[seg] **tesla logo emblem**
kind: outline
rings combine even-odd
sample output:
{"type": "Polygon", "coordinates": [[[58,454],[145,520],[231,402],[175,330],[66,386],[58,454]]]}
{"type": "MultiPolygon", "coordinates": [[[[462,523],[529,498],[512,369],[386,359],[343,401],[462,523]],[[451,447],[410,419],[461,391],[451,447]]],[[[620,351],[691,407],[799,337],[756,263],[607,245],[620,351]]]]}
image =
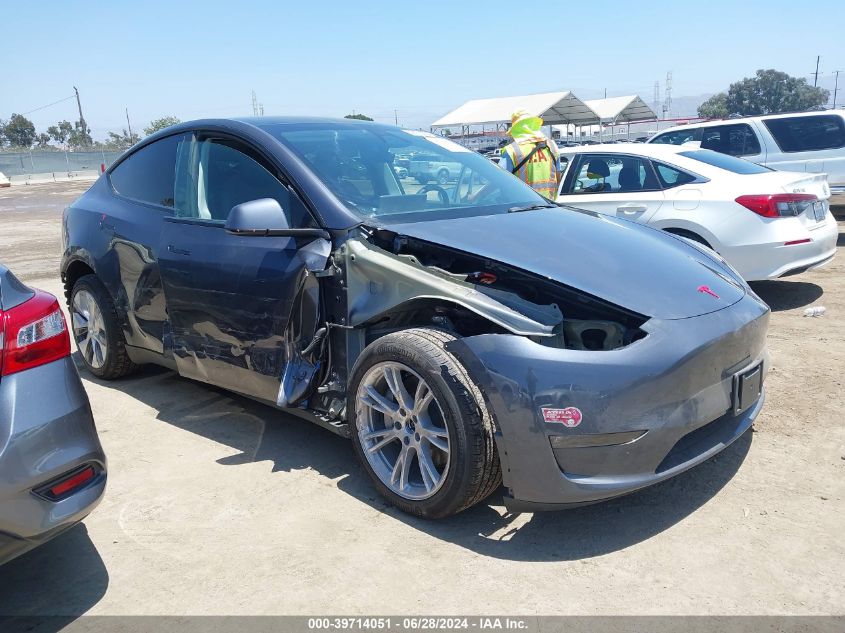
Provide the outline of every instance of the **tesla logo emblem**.
{"type": "Polygon", "coordinates": [[[710,295],[715,298],[720,299],[719,295],[712,291],[708,286],[704,285],[698,287],[698,292],[703,293],[710,295]]]}

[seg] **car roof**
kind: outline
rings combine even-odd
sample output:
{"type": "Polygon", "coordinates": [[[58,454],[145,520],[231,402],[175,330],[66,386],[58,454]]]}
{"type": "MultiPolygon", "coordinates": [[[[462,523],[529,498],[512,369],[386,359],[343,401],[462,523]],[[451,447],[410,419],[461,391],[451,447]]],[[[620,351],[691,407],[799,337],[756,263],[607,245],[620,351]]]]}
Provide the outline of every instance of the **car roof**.
{"type": "Polygon", "coordinates": [[[698,122],[678,125],[661,130],[654,134],[655,137],[665,132],[674,131],[682,129],[693,129],[734,124],[747,122],[751,120],[773,119],[828,115],[832,114],[845,117],[845,109],[838,108],[833,109],[803,112],[757,115],[753,116],[729,118],[698,122]]]}
{"type": "Polygon", "coordinates": [[[686,145],[652,144],[621,142],[623,143],[602,144],[573,147],[565,147],[559,148],[560,154],[595,153],[627,153],[649,157],[657,158],[674,156],[680,152],[699,149],[698,145],[686,145]]]}

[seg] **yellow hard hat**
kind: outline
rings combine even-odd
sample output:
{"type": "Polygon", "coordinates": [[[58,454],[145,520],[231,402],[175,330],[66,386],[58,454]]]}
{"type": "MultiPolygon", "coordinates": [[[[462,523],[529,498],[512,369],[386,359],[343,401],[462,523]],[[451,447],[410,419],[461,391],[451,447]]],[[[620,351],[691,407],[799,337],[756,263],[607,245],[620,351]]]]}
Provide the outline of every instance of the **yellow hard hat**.
{"type": "Polygon", "coordinates": [[[512,113],[511,120],[511,127],[508,133],[514,136],[514,132],[518,135],[530,134],[539,131],[543,124],[543,118],[530,114],[527,110],[519,109],[512,113]]]}

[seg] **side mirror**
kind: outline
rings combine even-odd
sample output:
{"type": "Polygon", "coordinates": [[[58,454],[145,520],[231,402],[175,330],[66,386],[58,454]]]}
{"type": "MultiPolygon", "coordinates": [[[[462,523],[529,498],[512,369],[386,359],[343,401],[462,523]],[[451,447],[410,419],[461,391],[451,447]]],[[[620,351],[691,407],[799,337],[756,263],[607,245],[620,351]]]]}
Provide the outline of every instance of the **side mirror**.
{"type": "Polygon", "coordinates": [[[227,232],[242,236],[321,237],[328,240],[330,236],[324,229],[307,228],[290,228],[287,217],[278,201],[271,198],[262,198],[235,205],[230,211],[224,226],[227,232]]]}
{"type": "Polygon", "coordinates": [[[270,231],[286,230],[290,228],[286,216],[277,200],[270,198],[262,198],[235,205],[229,212],[224,228],[229,232],[244,235],[268,235],[270,231]]]}

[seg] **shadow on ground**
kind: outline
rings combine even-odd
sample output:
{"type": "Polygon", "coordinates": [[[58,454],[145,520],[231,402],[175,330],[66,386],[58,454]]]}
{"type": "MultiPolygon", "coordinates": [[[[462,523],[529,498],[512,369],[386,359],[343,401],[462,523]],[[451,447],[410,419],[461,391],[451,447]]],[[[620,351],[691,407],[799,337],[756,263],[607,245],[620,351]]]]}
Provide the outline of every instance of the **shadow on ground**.
{"type": "Polygon", "coordinates": [[[815,283],[800,281],[780,280],[752,281],[750,285],[756,294],[768,304],[774,312],[799,308],[811,305],[823,295],[823,289],[815,283]]]}
{"type": "Polygon", "coordinates": [[[752,434],[748,433],[721,454],[692,470],[662,484],[633,495],[601,504],[560,512],[519,515],[506,514],[501,504],[501,493],[496,493],[488,501],[447,520],[427,521],[409,516],[391,507],[378,495],[354,457],[349,441],[298,418],[220,389],[181,378],[167,370],[149,366],[134,377],[114,382],[100,381],[83,372],[85,379],[132,396],[157,411],[156,419],[237,449],[240,453],[217,461],[227,466],[266,460],[272,462],[274,472],[310,468],[331,479],[336,479],[340,490],[422,532],[482,554],[504,559],[534,561],[583,559],[622,549],[652,537],[682,520],[712,498],[735,474],[749,450],[752,434]]]}
{"type": "Polygon", "coordinates": [[[84,524],[78,524],[45,544],[5,564],[0,567],[0,631],[12,631],[24,628],[28,631],[58,631],[94,606],[105,594],[109,581],[109,575],[99,554],[89,537],[84,524]],[[32,617],[47,614],[52,617],[42,621],[40,616],[34,625],[32,617]]]}

